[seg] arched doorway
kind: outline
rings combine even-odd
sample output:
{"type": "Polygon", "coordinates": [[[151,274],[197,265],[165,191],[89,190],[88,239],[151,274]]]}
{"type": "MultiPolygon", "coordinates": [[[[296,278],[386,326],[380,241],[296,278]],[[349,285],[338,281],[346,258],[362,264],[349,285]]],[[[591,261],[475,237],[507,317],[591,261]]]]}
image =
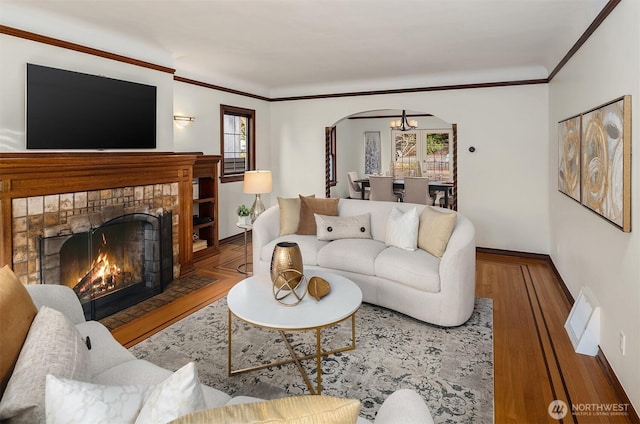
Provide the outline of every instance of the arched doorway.
{"type": "Polygon", "coordinates": [[[443,205],[457,210],[457,125],[445,121],[428,113],[406,110],[406,120],[415,121],[415,129],[391,129],[390,122],[402,119],[403,110],[385,109],[357,113],[343,118],[325,129],[325,188],[327,197],[344,197],[348,190],[347,171],[356,171],[361,178],[368,174],[403,175],[418,175],[427,176],[433,181],[446,181],[452,183],[448,205],[443,205]]]}

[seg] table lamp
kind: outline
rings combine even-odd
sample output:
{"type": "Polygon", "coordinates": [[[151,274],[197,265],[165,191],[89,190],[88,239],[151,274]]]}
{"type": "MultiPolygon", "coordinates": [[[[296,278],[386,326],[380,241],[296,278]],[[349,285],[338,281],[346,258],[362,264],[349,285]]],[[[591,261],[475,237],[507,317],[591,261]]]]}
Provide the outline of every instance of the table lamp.
{"type": "Polygon", "coordinates": [[[251,221],[254,222],[255,220],[265,209],[260,197],[261,194],[272,192],[272,175],[271,171],[265,170],[256,170],[252,171],[245,171],[244,178],[243,193],[255,194],[255,200],[250,211],[251,221]]]}

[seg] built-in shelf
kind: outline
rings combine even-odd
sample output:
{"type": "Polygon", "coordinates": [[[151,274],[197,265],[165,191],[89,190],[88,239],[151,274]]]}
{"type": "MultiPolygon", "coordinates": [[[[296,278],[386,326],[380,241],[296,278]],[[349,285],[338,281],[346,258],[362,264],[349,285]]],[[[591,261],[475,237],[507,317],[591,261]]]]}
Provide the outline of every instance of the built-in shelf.
{"type": "Polygon", "coordinates": [[[218,178],[218,164],[220,161],[220,156],[202,155],[197,157],[193,168],[194,188],[194,198],[192,204],[193,227],[192,230],[194,240],[193,253],[193,260],[198,261],[211,256],[219,252],[218,228],[218,188],[217,184],[218,178]],[[207,244],[207,248],[202,248],[195,244],[196,240],[205,240],[207,244]],[[209,219],[209,222],[198,223],[198,221],[209,219]]]}

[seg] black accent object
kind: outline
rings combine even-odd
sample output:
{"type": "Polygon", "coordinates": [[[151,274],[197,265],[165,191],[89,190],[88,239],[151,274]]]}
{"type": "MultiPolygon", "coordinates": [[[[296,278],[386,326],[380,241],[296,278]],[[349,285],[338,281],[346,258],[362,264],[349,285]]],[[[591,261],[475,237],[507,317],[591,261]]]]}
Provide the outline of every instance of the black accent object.
{"type": "Polygon", "coordinates": [[[90,338],[88,335],[86,338],[86,345],[89,351],[92,347],[90,338]]]}
{"type": "Polygon", "coordinates": [[[361,227],[360,230],[363,234],[366,230],[365,227],[361,227]]]}
{"type": "Polygon", "coordinates": [[[475,147],[471,146],[470,148],[469,146],[469,150],[468,148],[469,152],[473,153],[474,151],[475,153],[476,148],[475,150],[475,147]]]}
{"type": "Polygon", "coordinates": [[[27,64],[26,111],[26,149],[156,149],[156,110],[157,88],[153,86],[32,64],[27,64]]]}
{"type": "Polygon", "coordinates": [[[334,231],[333,230],[333,229],[330,225],[328,228],[327,226],[327,231],[330,232],[334,231]]]}
{"type": "Polygon", "coordinates": [[[212,222],[212,217],[206,216],[201,217],[195,216],[193,216],[193,225],[198,225],[208,223],[208,222],[212,222]]]}

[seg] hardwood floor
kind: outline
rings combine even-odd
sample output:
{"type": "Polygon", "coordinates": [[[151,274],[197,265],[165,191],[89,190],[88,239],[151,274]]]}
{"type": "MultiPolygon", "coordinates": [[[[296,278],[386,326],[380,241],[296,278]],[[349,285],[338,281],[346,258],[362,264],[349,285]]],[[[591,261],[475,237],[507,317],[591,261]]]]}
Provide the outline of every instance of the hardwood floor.
{"type": "MultiPolygon", "coordinates": [[[[496,423],[640,423],[638,417],[616,382],[610,380],[600,363],[605,357],[591,357],[575,353],[564,329],[564,323],[571,307],[551,263],[542,256],[514,256],[503,252],[479,251],[477,257],[477,295],[493,299],[494,327],[494,403],[496,423]],[[567,404],[568,415],[557,421],[548,414],[549,403],[557,399],[567,404]],[[572,404],[580,410],[575,414],[571,412],[572,404]],[[612,408],[620,415],[609,413],[612,408]]],[[[221,245],[221,254],[197,263],[197,275],[216,277],[217,282],[160,308],[113,331],[114,337],[129,347],[202,307],[226,295],[229,289],[244,276],[236,271],[237,265],[244,262],[244,249],[241,238],[234,238],[221,245]]]]}

